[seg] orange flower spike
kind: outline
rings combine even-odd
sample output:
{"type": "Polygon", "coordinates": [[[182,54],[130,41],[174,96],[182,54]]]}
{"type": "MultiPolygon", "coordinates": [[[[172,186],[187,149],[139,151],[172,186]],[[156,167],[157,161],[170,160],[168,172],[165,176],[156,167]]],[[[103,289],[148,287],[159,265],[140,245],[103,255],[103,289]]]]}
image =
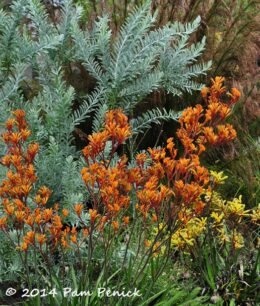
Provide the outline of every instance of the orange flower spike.
{"type": "Polygon", "coordinates": [[[158,220],[157,216],[158,215],[154,214],[152,216],[152,222],[157,222],[158,220]]]}
{"type": "Polygon", "coordinates": [[[180,158],[176,163],[176,168],[180,174],[185,174],[187,171],[189,167],[190,163],[190,159],[182,158],[180,158]]]}
{"type": "Polygon", "coordinates": [[[90,173],[88,172],[89,170],[88,168],[84,167],[81,171],[82,178],[84,182],[86,185],[90,182],[92,177],[90,173]]]}
{"type": "Polygon", "coordinates": [[[90,151],[90,157],[93,159],[101,152],[104,150],[106,143],[109,138],[109,134],[105,129],[105,131],[97,133],[94,133],[88,137],[88,139],[90,142],[88,146],[88,147],[92,149],[88,150],[90,151]]]}
{"type": "Polygon", "coordinates": [[[225,78],[223,77],[216,76],[214,80],[212,77],[211,82],[212,80],[212,85],[210,89],[211,93],[212,96],[213,94],[213,96],[215,95],[218,99],[220,95],[226,91],[226,87],[224,86],[223,85],[224,80],[225,82],[225,78]]]}
{"type": "Polygon", "coordinates": [[[232,125],[227,125],[227,126],[229,129],[229,139],[232,140],[236,138],[237,137],[237,133],[235,129],[233,129],[232,125]]]}
{"type": "Polygon", "coordinates": [[[53,214],[53,209],[51,208],[49,209],[44,209],[42,213],[42,216],[45,222],[47,222],[52,218],[53,214]]]}
{"type": "Polygon", "coordinates": [[[219,110],[219,115],[222,120],[226,119],[231,113],[231,111],[229,107],[223,104],[223,106],[222,104],[219,110]]]}
{"type": "MultiPolygon", "coordinates": [[[[178,135],[177,136],[180,140],[185,150],[186,155],[187,154],[191,154],[191,153],[196,151],[196,147],[193,142],[195,140],[191,138],[188,135],[187,131],[183,128],[179,129],[176,134],[178,135]]],[[[175,155],[177,153],[176,151],[175,155]]]]}
{"type": "Polygon", "coordinates": [[[52,222],[53,226],[59,229],[61,229],[63,226],[61,221],[61,217],[57,215],[55,215],[54,217],[53,215],[52,222]]]}
{"type": "Polygon", "coordinates": [[[207,100],[208,96],[210,91],[208,87],[203,87],[201,90],[201,94],[204,100],[207,100]]]}
{"type": "Polygon", "coordinates": [[[12,158],[12,156],[10,155],[6,155],[2,157],[1,162],[3,165],[9,168],[11,164],[12,158]]]}
{"type": "Polygon", "coordinates": [[[186,183],[185,188],[183,192],[183,198],[184,202],[189,203],[194,201],[202,194],[203,190],[203,188],[199,185],[197,183],[191,182],[193,183],[187,184],[186,183]]]}
{"type": "Polygon", "coordinates": [[[209,182],[209,170],[208,172],[207,168],[199,166],[196,166],[195,169],[192,170],[192,172],[194,175],[194,179],[200,183],[204,183],[202,184],[205,185],[209,182]]]}
{"type": "Polygon", "coordinates": [[[3,198],[2,203],[3,206],[6,207],[10,205],[11,203],[9,199],[7,198],[3,198]]]}
{"type": "Polygon", "coordinates": [[[73,227],[71,231],[71,234],[70,239],[72,243],[77,244],[78,244],[77,239],[77,231],[76,227],[73,227]]]}
{"type": "Polygon", "coordinates": [[[206,111],[205,117],[205,121],[204,123],[211,121],[216,117],[221,108],[221,106],[219,102],[213,102],[208,105],[208,109],[206,111]]]}
{"type": "Polygon", "coordinates": [[[11,133],[9,137],[9,141],[13,143],[15,145],[17,145],[21,139],[21,137],[20,133],[16,132],[12,133],[11,133]]]}
{"type": "Polygon", "coordinates": [[[138,166],[142,168],[144,165],[144,164],[148,157],[147,156],[145,153],[139,153],[138,155],[137,153],[135,160],[136,158],[136,162],[138,166]]]}
{"type": "Polygon", "coordinates": [[[173,196],[173,191],[164,185],[161,185],[160,188],[160,195],[161,201],[162,201],[167,198],[171,196],[172,194],[173,196]]]}
{"type": "MultiPolygon", "coordinates": [[[[37,207],[36,209],[35,207],[34,214],[36,216],[37,216],[41,214],[41,209],[37,207]]],[[[52,210],[51,208],[50,210],[52,210]]]]}
{"type": "Polygon", "coordinates": [[[74,210],[79,217],[80,217],[81,214],[83,209],[83,204],[79,203],[80,204],[75,204],[74,209],[74,210]]]}
{"type": "Polygon", "coordinates": [[[22,193],[24,196],[28,196],[28,195],[30,192],[32,188],[32,185],[28,184],[24,184],[26,185],[22,185],[21,188],[22,193]]]}
{"type": "Polygon", "coordinates": [[[82,151],[83,154],[86,159],[88,159],[89,155],[90,157],[90,152],[91,150],[89,146],[85,146],[82,151]]]}
{"type": "Polygon", "coordinates": [[[14,211],[15,210],[13,206],[9,205],[4,208],[5,212],[9,215],[13,215],[14,211]]]}
{"type": "Polygon", "coordinates": [[[48,187],[44,186],[43,186],[39,189],[39,193],[40,193],[42,197],[49,197],[50,196],[52,192],[51,191],[48,187]]]}
{"type": "Polygon", "coordinates": [[[67,209],[62,209],[62,213],[65,218],[69,215],[69,210],[67,209]]]}
{"type": "Polygon", "coordinates": [[[40,244],[41,247],[47,240],[46,235],[42,234],[37,234],[36,237],[37,242],[40,244]]]}
{"type": "Polygon", "coordinates": [[[124,216],[123,219],[123,223],[126,225],[130,224],[129,223],[129,217],[128,216],[124,216]]]}
{"type": "Polygon", "coordinates": [[[18,175],[13,172],[12,170],[8,170],[7,174],[6,172],[6,176],[10,181],[11,183],[16,184],[18,181],[18,175]]]}
{"type": "Polygon", "coordinates": [[[126,139],[131,135],[129,127],[124,127],[120,128],[117,128],[115,129],[113,134],[112,137],[114,136],[114,137],[116,140],[118,144],[119,145],[125,142],[126,139]]]}
{"type": "Polygon", "coordinates": [[[233,139],[237,136],[236,132],[230,124],[225,124],[227,125],[219,125],[217,126],[218,134],[218,141],[221,143],[228,141],[234,140],[233,139]]]}
{"type": "Polygon", "coordinates": [[[26,114],[25,115],[25,111],[21,109],[18,109],[12,112],[12,113],[15,117],[18,122],[19,122],[24,119],[26,114]]]}
{"type": "Polygon", "coordinates": [[[173,141],[173,137],[171,137],[167,139],[167,148],[170,153],[170,154],[173,159],[175,158],[177,154],[177,150],[173,148],[176,146],[175,145],[173,141]]]}
{"type": "Polygon", "coordinates": [[[31,145],[30,143],[27,149],[27,158],[30,162],[34,160],[35,157],[39,150],[39,144],[35,143],[31,143],[31,145]]]}
{"type": "Polygon", "coordinates": [[[227,95],[229,95],[231,97],[230,102],[231,105],[236,104],[239,99],[241,95],[240,91],[236,88],[232,88],[231,91],[231,93],[227,95]]]}
{"type": "Polygon", "coordinates": [[[184,189],[184,182],[181,180],[177,180],[179,181],[175,181],[174,185],[177,191],[180,192],[184,189]]]}
{"type": "Polygon", "coordinates": [[[26,171],[22,165],[22,157],[17,155],[13,155],[12,157],[12,161],[11,162],[16,169],[17,172],[20,173],[24,173],[26,171]]]}
{"type": "Polygon", "coordinates": [[[115,142],[119,144],[123,143],[131,134],[130,129],[130,127],[128,123],[128,119],[126,115],[124,115],[121,109],[115,109],[117,110],[112,110],[107,112],[106,114],[105,121],[106,122],[105,126],[105,130],[108,132],[109,136],[113,138],[115,142]]]}
{"type": "Polygon", "coordinates": [[[203,111],[203,107],[199,104],[194,107],[189,107],[184,110],[181,117],[180,116],[179,121],[180,123],[182,128],[185,128],[186,133],[193,133],[198,131],[200,126],[199,122],[198,122],[202,115],[203,111]],[[197,130],[194,129],[196,128],[197,130]]]}
{"type": "Polygon", "coordinates": [[[30,131],[26,129],[22,129],[20,132],[21,137],[23,141],[26,141],[31,134],[31,131],[30,131]]]}
{"type": "Polygon", "coordinates": [[[105,224],[107,222],[108,218],[107,216],[102,216],[101,218],[101,222],[105,224]]]}
{"type": "Polygon", "coordinates": [[[97,210],[89,209],[89,213],[91,222],[94,223],[96,219],[98,216],[97,210]]]}
{"type": "Polygon", "coordinates": [[[156,176],[152,176],[152,178],[151,176],[147,182],[146,181],[145,188],[148,189],[156,189],[158,185],[158,178],[156,176]]]}
{"type": "Polygon", "coordinates": [[[187,212],[181,211],[178,213],[178,219],[185,224],[187,224],[190,218],[186,213],[187,212]]]}
{"type": "Polygon", "coordinates": [[[11,118],[7,120],[5,124],[6,129],[9,131],[11,131],[12,130],[15,123],[16,123],[15,119],[11,118]]]}
{"type": "Polygon", "coordinates": [[[62,237],[61,238],[61,243],[62,247],[66,249],[66,248],[70,248],[70,247],[66,238],[62,237]]]}
{"type": "Polygon", "coordinates": [[[20,247],[19,249],[25,252],[28,250],[28,244],[25,242],[23,242],[20,247]]]}
{"type": "Polygon", "coordinates": [[[39,225],[43,222],[42,214],[40,212],[39,214],[35,216],[34,222],[39,225]]]}
{"type": "Polygon", "coordinates": [[[202,213],[204,208],[206,204],[202,201],[197,201],[194,205],[194,209],[196,214],[200,214],[202,213]]]}
{"type": "Polygon", "coordinates": [[[25,219],[25,223],[31,227],[33,227],[34,223],[34,221],[35,221],[33,216],[31,215],[30,215],[25,219]]]}
{"type": "Polygon", "coordinates": [[[6,228],[7,224],[7,219],[9,219],[5,216],[1,218],[0,219],[0,229],[2,229],[2,230],[6,228]]]}
{"type": "Polygon", "coordinates": [[[38,206],[40,204],[42,200],[41,195],[37,194],[34,199],[34,201],[38,206]]]}
{"type": "Polygon", "coordinates": [[[25,204],[19,199],[15,199],[14,202],[15,206],[20,210],[22,210],[25,206],[25,204]]]}
{"type": "Polygon", "coordinates": [[[151,246],[151,242],[150,241],[146,239],[145,241],[144,239],[144,244],[146,248],[147,246],[147,248],[151,246]]]}
{"type": "Polygon", "coordinates": [[[112,221],[112,225],[115,232],[118,231],[119,227],[119,225],[118,221],[112,221]]]}
{"type": "Polygon", "coordinates": [[[72,243],[77,244],[78,244],[77,241],[77,236],[75,235],[71,235],[70,239],[72,243]]]}
{"type": "Polygon", "coordinates": [[[132,168],[130,169],[129,170],[128,175],[128,179],[129,183],[133,184],[137,184],[137,185],[141,184],[141,183],[143,180],[143,178],[141,174],[141,170],[138,168],[132,168]]]}
{"type": "Polygon", "coordinates": [[[13,188],[9,189],[9,192],[8,192],[11,197],[16,198],[18,197],[19,198],[23,196],[24,196],[24,194],[20,186],[14,186],[16,187],[11,187],[13,188]]]}
{"type": "Polygon", "coordinates": [[[71,234],[77,235],[77,230],[75,226],[73,226],[71,230],[71,234]]]}
{"type": "MultiPolygon", "coordinates": [[[[52,225],[48,227],[48,230],[52,237],[53,240],[54,238],[56,244],[57,241],[57,238],[59,238],[61,234],[61,233],[60,229],[52,225]]],[[[64,232],[65,231],[61,232],[64,233],[64,232]]]]}
{"type": "Polygon", "coordinates": [[[207,141],[212,145],[215,145],[217,143],[218,139],[217,135],[214,132],[212,127],[204,127],[203,131],[207,141]]]}
{"type": "Polygon", "coordinates": [[[121,208],[120,207],[116,202],[113,206],[112,210],[117,213],[119,212],[121,208]]]}
{"type": "Polygon", "coordinates": [[[35,240],[35,232],[33,231],[28,231],[24,237],[23,238],[24,242],[26,242],[28,244],[34,244],[35,240]]]}
{"type": "Polygon", "coordinates": [[[44,206],[45,206],[49,199],[49,198],[47,195],[45,198],[44,196],[41,200],[41,204],[44,206]]]}
{"type": "Polygon", "coordinates": [[[150,153],[152,160],[156,162],[161,160],[161,159],[165,158],[166,154],[165,148],[161,149],[162,148],[148,148],[148,152],[150,153]]]}
{"type": "Polygon", "coordinates": [[[115,110],[114,111],[114,112],[117,124],[121,127],[127,126],[128,124],[128,118],[124,113],[123,115],[122,109],[117,109],[115,110]]]}
{"type": "Polygon", "coordinates": [[[26,170],[26,175],[31,182],[35,182],[37,178],[36,178],[35,174],[35,170],[33,164],[29,164],[26,170]]]}
{"type": "Polygon", "coordinates": [[[6,133],[2,133],[1,136],[2,137],[4,142],[7,144],[10,142],[10,137],[11,133],[9,132],[4,132],[6,133]]]}

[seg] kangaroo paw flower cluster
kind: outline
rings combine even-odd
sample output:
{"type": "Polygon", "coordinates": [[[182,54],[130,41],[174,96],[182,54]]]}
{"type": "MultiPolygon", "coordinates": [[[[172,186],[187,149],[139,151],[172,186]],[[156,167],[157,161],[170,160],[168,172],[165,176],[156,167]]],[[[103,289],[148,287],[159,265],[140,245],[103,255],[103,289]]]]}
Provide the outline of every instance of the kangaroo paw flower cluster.
{"type": "Polygon", "coordinates": [[[221,172],[210,171],[201,163],[201,154],[210,146],[221,145],[232,140],[237,136],[232,126],[224,122],[231,113],[231,108],[238,100],[240,93],[234,87],[229,94],[223,84],[224,78],[215,77],[210,88],[203,88],[201,93],[204,100],[204,106],[199,104],[184,110],[179,122],[180,126],[176,134],[178,139],[168,138],[164,147],[150,148],[136,155],[134,160],[129,163],[126,155],[119,156],[118,152],[131,136],[131,128],[127,118],[120,109],[111,110],[106,113],[104,129],[89,136],[87,145],[82,151],[86,164],[81,173],[92,207],[87,209],[83,203],[75,203],[71,211],[56,204],[52,207],[47,207],[51,192],[45,185],[35,192],[35,185],[37,178],[33,164],[40,147],[37,143],[27,143],[30,133],[25,117],[25,112],[21,110],[13,111],[13,118],[6,121],[6,132],[1,135],[7,147],[7,153],[1,160],[1,164],[7,168],[6,177],[0,184],[0,229],[11,239],[9,233],[14,229],[17,234],[15,241],[16,247],[26,254],[30,248],[40,253],[45,261],[50,264],[49,256],[57,250],[78,252],[80,265],[84,267],[81,256],[82,248],[87,246],[90,263],[96,244],[104,242],[105,253],[112,244],[110,241],[121,235],[130,239],[129,232],[133,233],[137,225],[140,232],[137,255],[141,248],[149,249],[152,256],[166,254],[175,249],[189,252],[209,228],[222,243],[230,243],[234,249],[242,248],[245,243],[240,227],[244,218],[249,218],[256,225],[258,221],[259,209],[252,212],[246,210],[241,197],[226,201],[214,190],[228,178],[221,172]],[[77,217],[80,228],[64,225],[72,213],[77,217]]]}
{"type": "Polygon", "coordinates": [[[1,160],[1,164],[7,168],[6,177],[0,184],[0,196],[1,200],[0,213],[0,228],[9,238],[9,231],[16,230],[17,238],[15,242],[19,250],[27,251],[30,245],[42,252],[44,249],[46,252],[53,251],[61,243],[65,244],[65,238],[68,234],[68,230],[63,230],[62,220],[68,215],[68,212],[63,210],[63,215],[60,216],[57,203],[53,208],[46,208],[46,205],[51,195],[51,191],[44,185],[34,194],[34,186],[37,179],[33,163],[39,150],[39,145],[35,143],[26,144],[30,135],[25,117],[25,112],[22,110],[17,110],[13,112],[13,118],[8,119],[6,123],[6,132],[2,134],[2,138],[6,145],[7,149],[7,154],[1,160]]]}

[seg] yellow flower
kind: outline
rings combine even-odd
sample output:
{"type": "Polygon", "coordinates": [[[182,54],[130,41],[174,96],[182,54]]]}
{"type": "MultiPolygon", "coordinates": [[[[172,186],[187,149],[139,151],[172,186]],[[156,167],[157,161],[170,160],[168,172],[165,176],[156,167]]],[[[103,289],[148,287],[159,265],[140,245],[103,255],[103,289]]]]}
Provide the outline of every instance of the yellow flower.
{"type": "Polygon", "coordinates": [[[218,238],[224,243],[229,242],[230,240],[229,236],[228,236],[224,227],[223,227],[219,229],[218,230],[219,234],[218,238]]]}
{"type": "Polygon", "coordinates": [[[232,242],[233,246],[235,249],[239,249],[243,247],[244,245],[244,239],[241,233],[240,233],[235,230],[232,238],[232,242]]]}
{"type": "Polygon", "coordinates": [[[183,249],[188,246],[193,246],[196,239],[197,238],[201,235],[206,228],[206,226],[207,218],[193,218],[186,224],[184,228],[180,229],[177,230],[173,235],[171,241],[172,246],[176,247],[179,249],[183,249]]]}
{"type": "Polygon", "coordinates": [[[228,177],[229,176],[225,176],[223,172],[210,171],[210,173],[214,181],[214,183],[219,185],[224,184],[224,182],[228,177]]]}
{"type": "Polygon", "coordinates": [[[253,210],[251,214],[251,218],[252,222],[256,223],[260,221],[260,204],[258,204],[258,207],[254,210],[253,210]]]}
{"type": "Polygon", "coordinates": [[[223,211],[225,206],[226,201],[222,199],[222,198],[218,192],[215,192],[207,191],[205,197],[205,198],[207,202],[211,202],[211,204],[214,209],[223,211]]]}
{"type": "Polygon", "coordinates": [[[211,216],[214,220],[215,223],[220,223],[222,220],[224,216],[224,215],[222,212],[221,214],[214,212],[213,213],[212,211],[211,216]]]}
{"type": "Polygon", "coordinates": [[[225,208],[225,212],[228,216],[232,215],[236,215],[241,217],[244,216],[248,215],[249,210],[245,210],[245,204],[242,203],[242,197],[240,194],[239,198],[235,198],[231,201],[227,201],[226,207],[225,208]]]}

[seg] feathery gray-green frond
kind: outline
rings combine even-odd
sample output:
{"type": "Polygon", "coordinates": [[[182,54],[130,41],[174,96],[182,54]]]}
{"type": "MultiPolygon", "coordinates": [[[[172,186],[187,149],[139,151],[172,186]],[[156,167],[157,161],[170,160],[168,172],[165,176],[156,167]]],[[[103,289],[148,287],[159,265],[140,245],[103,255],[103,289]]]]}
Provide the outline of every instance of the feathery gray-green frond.
{"type": "Polygon", "coordinates": [[[198,17],[192,22],[184,25],[178,22],[166,25],[158,29],[154,29],[154,25],[156,20],[156,13],[153,15],[150,10],[151,1],[145,1],[144,5],[134,9],[127,19],[114,40],[111,37],[111,31],[108,26],[108,16],[100,17],[95,24],[94,30],[90,32],[86,31],[84,32],[77,26],[73,27],[72,35],[76,46],[76,59],[80,61],[89,73],[95,78],[98,85],[105,88],[105,98],[110,108],[114,108],[119,106],[123,108],[127,114],[132,112],[134,108],[137,104],[145,99],[148,94],[160,88],[170,92],[175,95],[181,95],[183,91],[191,91],[200,89],[200,84],[196,85],[195,78],[204,73],[210,67],[210,63],[203,64],[203,63],[192,68],[204,49],[205,43],[205,39],[189,47],[189,37],[198,27],[200,23],[200,17],[198,17]]]}
{"type": "Polygon", "coordinates": [[[151,110],[147,111],[142,115],[136,118],[130,120],[132,134],[135,135],[144,133],[147,129],[151,128],[152,124],[159,124],[163,121],[168,121],[172,120],[177,121],[181,113],[182,112],[178,112],[172,111],[173,110],[168,111],[165,109],[160,110],[159,108],[156,108],[151,110]]]}
{"type": "Polygon", "coordinates": [[[76,126],[82,122],[86,119],[90,117],[91,113],[98,107],[98,105],[102,103],[104,94],[104,89],[102,88],[97,88],[95,91],[87,96],[86,100],[84,100],[78,108],[78,109],[74,111],[72,115],[73,119],[73,125],[76,126]]]}
{"type": "Polygon", "coordinates": [[[97,132],[103,129],[104,125],[104,121],[105,115],[108,110],[108,105],[106,103],[102,103],[95,112],[95,114],[93,118],[92,128],[93,132],[97,132]]]}

